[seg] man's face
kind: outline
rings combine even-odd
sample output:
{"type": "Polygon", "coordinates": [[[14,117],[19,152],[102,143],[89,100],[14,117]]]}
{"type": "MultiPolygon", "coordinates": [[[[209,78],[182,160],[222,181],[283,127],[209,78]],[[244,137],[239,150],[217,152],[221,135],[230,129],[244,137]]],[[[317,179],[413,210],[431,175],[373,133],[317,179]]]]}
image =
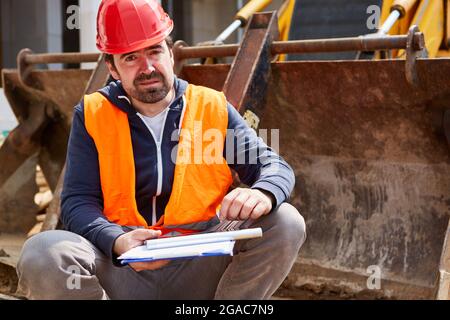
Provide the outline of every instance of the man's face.
{"type": "Polygon", "coordinates": [[[115,66],[108,63],[109,69],[113,77],[117,80],[121,80],[123,87],[127,94],[133,98],[144,103],[156,103],[164,99],[173,87],[174,77],[173,67],[174,63],[172,51],[168,47],[165,40],[157,44],[138,51],[113,56],[115,66]]]}

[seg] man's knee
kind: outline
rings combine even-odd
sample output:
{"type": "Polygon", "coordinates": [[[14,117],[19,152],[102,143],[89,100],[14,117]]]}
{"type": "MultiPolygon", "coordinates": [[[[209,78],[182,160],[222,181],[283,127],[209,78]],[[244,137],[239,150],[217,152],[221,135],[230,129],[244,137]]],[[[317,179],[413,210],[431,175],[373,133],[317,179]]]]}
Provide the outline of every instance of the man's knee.
{"type": "Polygon", "coordinates": [[[50,262],[54,260],[60,260],[60,255],[68,253],[67,247],[70,246],[70,242],[76,241],[79,242],[77,238],[78,236],[70,232],[58,230],[48,231],[37,234],[27,240],[23,246],[19,262],[32,261],[36,262],[39,261],[43,261],[50,262]]]}
{"type": "Polygon", "coordinates": [[[50,248],[52,248],[55,244],[55,237],[57,232],[51,231],[40,233],[28,239],[25,243],[22,249],[21,254],[17,266],[17,270],[19,277],[23,274],[36,273],[36,275],[43,274],[41,273],[46,271],[51,264],[52,260],[50,248]]]}
{"type": "Polygon", "coordinates": [[[71,265],[79,264],[77,263],[73,247],[81,244],[83,240],[78,235],[65,231],[56,230],[43,232],[33,236],[25,242],[17,266],[17,272],[19,279],[19,286],[26,290],[30,287],[43,287],[50,286],[55,282],[61,281],[66,278],[71,265]]]}
{"type": "Polygon", "coordinates": [[[276,211],[271,213],[275,219],[275,223],[278,230],[279,230],[278,234],[289,243],[293,245],[297,245],[298,249],[302,246],[306,239],[306,226],[305,221],[303,217],[296,208],[291,205],[287,203],[282,203],[276,211]]]}

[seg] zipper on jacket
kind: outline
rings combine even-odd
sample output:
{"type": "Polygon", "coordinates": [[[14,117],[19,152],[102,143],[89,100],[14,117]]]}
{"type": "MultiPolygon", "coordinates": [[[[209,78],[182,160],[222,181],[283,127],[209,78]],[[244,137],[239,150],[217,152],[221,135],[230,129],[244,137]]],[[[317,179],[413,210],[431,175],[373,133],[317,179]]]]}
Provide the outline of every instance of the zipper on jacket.
{"type": "Polygon", "coordinates": [[[153,131],[149,126],[142,115],[140,113],[136,113],[143,122],[151,134],[156,146],[157,150],[157,190],[155,195],[152,199],[152,225],[155,225],[157,221],[156,218],[156,198],[161,194],[162,188],[163,171],[162,164],[161,144],[162,142],[167,116],[170,110],[167,110],[164,118],[163,125],[161,129],[160,138],[158,142],[155,135],[153,131]]]}

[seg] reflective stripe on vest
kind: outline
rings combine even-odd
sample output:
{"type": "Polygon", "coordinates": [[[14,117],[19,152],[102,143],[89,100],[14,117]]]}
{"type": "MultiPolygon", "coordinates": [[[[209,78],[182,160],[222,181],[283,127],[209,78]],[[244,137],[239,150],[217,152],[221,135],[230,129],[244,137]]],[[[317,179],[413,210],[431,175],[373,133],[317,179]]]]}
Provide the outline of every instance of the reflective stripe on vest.
{"type": "Polygon", "coordinates": [[[85,96],[84,101],[85,124],[87,131],[94,141],[98,152],[101,185],[104,203],[103,212],[110,222],[126,226],[139,226],[160,229],[165,233],[174,231],[184,233],[206,229],[217,222],[217,211],[232,182],[231,172],[223,156],[223,151],[228,121],[227,103],[223,94],[208,88],[192,85],[188,85],[185,95],[186,102],[177,153],[172,190],[164,214],[155,226],[149,226],[143,217],[138,211],[135,196],[135,167],[130,129],[127,114],[114,105],[100,93],[95,93],[85,96]]]}

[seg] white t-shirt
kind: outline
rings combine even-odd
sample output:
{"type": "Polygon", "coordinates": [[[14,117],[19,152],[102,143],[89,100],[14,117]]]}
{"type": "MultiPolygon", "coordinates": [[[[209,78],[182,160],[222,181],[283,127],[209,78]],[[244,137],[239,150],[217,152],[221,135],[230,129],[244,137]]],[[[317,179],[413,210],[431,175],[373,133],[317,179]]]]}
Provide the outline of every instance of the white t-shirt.
{"type": "Polygon", "coordinates": [[[149,128],[151,128],[152,131],[154,135],[154,137],[157,141],[157,143],[158,143],[162,142],[160,140],[162,136],[162,130],[165,118],[167,113],[170,107],[166,107],[165,109],[158,114],[152,117],[141,115],[143,119],[146,123],[149,128]]]}

